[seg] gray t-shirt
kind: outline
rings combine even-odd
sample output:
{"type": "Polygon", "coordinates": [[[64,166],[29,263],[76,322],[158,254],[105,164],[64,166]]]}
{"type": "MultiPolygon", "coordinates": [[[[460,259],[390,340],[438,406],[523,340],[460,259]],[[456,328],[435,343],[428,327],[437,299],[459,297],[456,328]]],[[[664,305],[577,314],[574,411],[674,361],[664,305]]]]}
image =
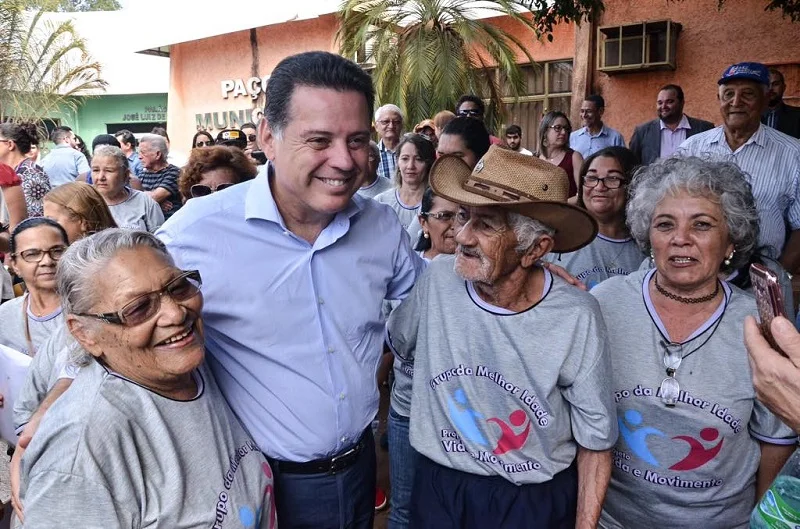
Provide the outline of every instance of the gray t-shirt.
{"type": "Polygon", "coordinates": [[[605,327],[597,304],[591,296],[546,273],[542,299],[535,306],[516,314],[484,302],[469,284],[453,272],[454,256],[443,256],[432,261],[408,297],[390,316],[387,333],[391,348],[401,358],[414,360],[413,394],[410,428],[410,442],[419,453],[447,467],[472,474],[498,476],[516,484],[545,482],[571,465],[579,445],[592,450],[606,450],[614,445],[618,433],[610,385],[610,369],[605,327]]]}
{"type": "MultiPolygon", "coordinates": [[[[0,305],[0,344],[1,344],[26,354],[31,355],[26,337],[25,322],[23,315],[23,308],[27,295],[13,299],[0,305]]],[[[55,330],[64,325],[60,307],[52,313],[41,317],[35,316],[28,306],[27,315],[28,325],[33,346],[37,350],[44,343],[55,330]]]]}
{"type": "Polygon", "coordinates": [[[379,176],[378,176],[373,184],[367,187],[360,188],[357,192],[360,195],[366,198],[374,198],[378,195],[394,188],[393,182],[389,179],[379,176]]]}
{"type": "Polygon", "coordinates": [[[591,292],[598,300],[608,328],[613,369],[613,393],[617,408],[620,436],[614,451],[614,465],[600,525],[609,529],[646,527],[668,521],[670,526],[683,529],[729,529],[746,527],[755,501],[755,478],[760,459],[759,441],[775,444],[791,445],[796,442],[796,435],[755,399],[747,353],[743,344],[742,323],[746,315],[756,315],[756,305],[751,297],[735,287],[724,284],[725,300],[711,318],[683,343],[683,359],[675,375],[681,390],[678,404],[670,408],[663,404],[658,392],[665,375],[663,342],[672,341],[651,302],[647,285],[654,271],[639,271],[627,276],[610,278],[591,292]]]}
{"type": "Polygon", "coordinates": [[[127,199],[123,202],[115,205],[108,205],[111,213],[119,228],[123,228],[144,231],[153,232],[164,223],[164,215],[158,203],[145,193],[133,189],[127,188],[129,195],[127,199]]]}
{"type": "Polygon", "coordinates": [[[110,372],[95,361],[81,370],[70,388],[48,411],[22,459],[21,472],[21,498],[25,506],[25,529],[50,529],[82,527],[173,528],[217,527],[224,528],[258,527],[263,529],[275,527],[272,473],[263,455],[228,407],[209,371],[204,366],[197,371],[199,394],[191,401],[171,400],[110,372]]]}
{"type": "Polygon", "coordinates": [[[412,247],[416,242],[417,233],[411,233],[410,229],[412,224],[419,214],[421,208],[421,204],[414,206],[409,206],[401,202],[399,196],[397,189],[393,188],[374,197],[374,200],[389,205],[396,213],[402,226],[410,235],[412,242],[412,247]]]}
{"type": "Polygon", "coordinates": [[[547,260],[564,268],[590,289],[610,277],[618,275],[626,275],[638,269],[645,256],[632,238],[622,239],[614,239],[598,234],[590,244],[574,252],[559,254],[550,254],[546,255],[547,260]]]}

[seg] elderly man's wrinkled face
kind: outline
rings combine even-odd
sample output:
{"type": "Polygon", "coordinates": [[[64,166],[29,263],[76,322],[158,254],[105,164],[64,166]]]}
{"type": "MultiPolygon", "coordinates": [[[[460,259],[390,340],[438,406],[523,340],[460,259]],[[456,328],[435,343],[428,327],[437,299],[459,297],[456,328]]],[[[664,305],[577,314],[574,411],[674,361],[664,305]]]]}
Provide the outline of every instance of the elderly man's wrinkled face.
{"type": "Polygon", "coordinates": [[[508,225],[506,213],[502,209],[494,207],[477,207],[461,206],[455,218],[456,243],[457,243],[455,266],[455,272],[465,280],[492,285],[498,279],[511,273],[520,266],[521,257],[516,250],[517,238],[512,228],[508,225]]]}
{"type": "MultiPolygon", "coordinates": [[[[103,362],[112,370],[142,385],[158,392],[167,393],[182,384],[202,362],[204,357],[204,345],[201,312],[203,301],[200,293],[178,303],[167,293],[160,296],[160,306],[155,314],[141,323],[130,326],[92,322],[85,328],[88,341],[79,339],[86,350],[103,362]]],[[[145,311],[147,301],[146,294],[158,291],[182,273],[157,252],[149,247],[118,251],[96,280],[95,301],[89,313],[103,313],[116,312],[134,302],[141,303],[140,310],[145,311]]]]}
{"type": "Polygon", "coordinates": [[[149,171],[156,170],[161,162],[161,153],[152,145],[148,142],[141,142],[138,154],[140,160],[144,168],[149,171]]]}
{"type": "Polygon", "coordinates": [[[376,130],[381,138],[388,142],[398,141],[403,131],[403,117],[398,113],[391,110],[383,110],[378,116],[375,123],[376,130]]]}
{"type": "Polygon", "coordinates": [[[746,128],[757,128],[760,122],[760,117],[767,104],[767,95],[763,85],[750,80],[736,79],[719,86],[718,96],[722,117],[726,127],[735,129],[746,128]]]}

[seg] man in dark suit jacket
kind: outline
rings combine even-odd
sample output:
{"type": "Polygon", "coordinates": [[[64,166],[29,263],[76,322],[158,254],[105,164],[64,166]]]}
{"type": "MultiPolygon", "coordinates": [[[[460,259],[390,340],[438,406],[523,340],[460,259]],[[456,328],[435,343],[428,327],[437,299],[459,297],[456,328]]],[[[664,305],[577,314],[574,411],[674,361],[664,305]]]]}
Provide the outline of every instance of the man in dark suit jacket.
{"type": "Polygon", "coordinates": [[[787,105],[782,101],[786,86],[783,74],[778,69],[769,68],[770,79],[769,98],[768,109],[762,114],[761,121],[764,124],[795,138],[800,138],[800,108],[787,105]]]}
{"type": "Polygon", "coordinates": [[[695,134],[712,129],[714,125],[709,122],[685,116],[683,112],[684,104],[684,93],[679,85],[669,84],[660,89],[657,99],[657,111],[658,119],[637,126],[630,141],[630,148],[639,159],[643,165],[648,165],[657,159],[672,155],[681,143],[687,138],[695,134]]]}

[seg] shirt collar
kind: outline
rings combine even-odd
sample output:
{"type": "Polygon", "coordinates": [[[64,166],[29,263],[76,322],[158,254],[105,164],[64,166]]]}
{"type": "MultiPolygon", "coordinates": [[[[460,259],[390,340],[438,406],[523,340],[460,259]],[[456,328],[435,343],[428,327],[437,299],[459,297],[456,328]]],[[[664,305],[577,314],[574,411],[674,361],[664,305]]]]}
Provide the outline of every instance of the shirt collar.
{"type": "MultiPolygon", "coordinates": [[[[685,114],[683,114],[679,123],[675,130],[683,129],[690,130],[691,126],[685,114]]],[[[668,127],[664,124],[663,120],[659,120],[660,127],[661,131],[668,127]]]]}
{"type": "Polygon", "coordinates": [[[391,150],[387,147],[386,147],[382,140],[382,138],[378,143],[379,150],[383,152],[389,152],[393,153],[396,152],[391,150]]]}
{"type": "MultiPolygon", "coordinates": [[[[270,178],[274,177],[274,168],[268,160],[267,170],[258,175],[252,182],[247,192],[245,200],[245,220],[261,219],[273,222],[285,229],[286,227],[278,209],[271,191],[270,178]]],[[[345,218],[349,219],[362,210],[364,202],[353,197],[346,208],[338,213],[334,219],[345,218]]]]}
{"type": "MultiPolygon", "coordinates": [[[[56,144],[58,145],[54,145],[53,149],[66,149],[64,148],[72,149],[72,147],[70,145],[66,144],[56,144]]],[[[78,152],[77,150],[76,152],[78,152]]]]}
{"type": "Polygon", "coordinates": [[[592,137],[597,137],[609,134],[607,132],[607,130],[605,125],[604,122],[601,128],[601,129],[597,135],[593,136],[591,134],[589,131],[588,127],[585,126],[580,129],[579,128],[578,134],[581,135],[586,135],[592,137]]]}

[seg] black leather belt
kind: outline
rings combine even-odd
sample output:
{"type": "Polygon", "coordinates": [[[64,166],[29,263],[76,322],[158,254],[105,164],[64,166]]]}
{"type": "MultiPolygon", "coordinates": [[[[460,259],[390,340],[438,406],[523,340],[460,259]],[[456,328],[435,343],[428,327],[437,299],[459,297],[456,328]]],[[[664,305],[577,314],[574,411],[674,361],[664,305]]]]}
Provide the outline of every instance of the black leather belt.
{"type": "Polygon", "coordinates": [[[357,443],[351,447],[329,458],[321,459],[300,463],[269,458],[269,462],[273,469],[283,473],[296,474],[334,474],[342,471],[355,464],[359,456],[363,451],[366,445],[366,436],[371,433],[371,428],[367,428],[357,443]]]}

